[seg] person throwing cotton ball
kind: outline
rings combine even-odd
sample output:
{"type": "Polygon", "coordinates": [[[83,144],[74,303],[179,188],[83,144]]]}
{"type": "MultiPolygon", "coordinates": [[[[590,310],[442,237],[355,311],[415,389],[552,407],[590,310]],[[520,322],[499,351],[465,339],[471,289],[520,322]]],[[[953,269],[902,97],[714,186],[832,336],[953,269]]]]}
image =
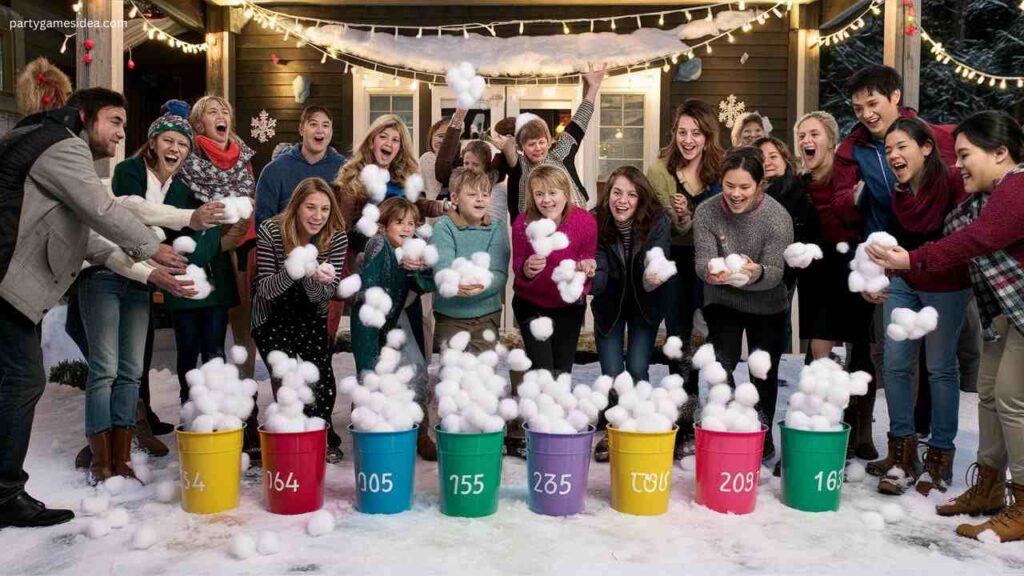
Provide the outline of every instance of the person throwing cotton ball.
{"type": "MultiPolygon", "coordinates": [[[[761,350],[768,354],[769,369],[762,373],[763,361],[757,359],[751,366],[751,382],[758,392],[760,417],[769,429],[765,437],[763,456],[765,460],[773,458],[775,452],[771,427],[777,399],[778,366],[783,350],[789,298],[783,279],[785,264],[783,254],[794,238],[792,220],[785,208],[763,191],[764,161],[762,151],[754,148],[738,148],[729,152],[722,165],[722,195],[699,204],[693,219],[697,274],[705,279],[704,314],[709,330],[708,338],[729,382],[741,356],[744,332],[751,350],[761,350]],[[748,279],[742,284],[728,282],[735,276],[744,276],[748,279]],[[724,269],[711,263],[716,258],[723,258],[724,269]]],[[[714,364],[703,369],[710,371],[714,364]]]]}

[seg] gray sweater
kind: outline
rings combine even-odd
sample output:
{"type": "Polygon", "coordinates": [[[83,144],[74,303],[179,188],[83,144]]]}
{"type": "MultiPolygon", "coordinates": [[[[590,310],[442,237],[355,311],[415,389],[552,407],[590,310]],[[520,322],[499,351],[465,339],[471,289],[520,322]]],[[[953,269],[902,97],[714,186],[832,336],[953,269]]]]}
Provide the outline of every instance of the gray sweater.
{"type": "Polygon", "coordinates": [[[782,281],[784,268],[783,252],[793,239],[793,222],[784,207],[766,194],[760,203],[751,210],[742,214],[734,214],[724,205],[722,195],[699,205],[693,217],[694,240],[696,253],[695,269],[699,278],[706,278],[708,263],[712,258],[725,257],[732,253],[748,256],[763,267],[763,273],[755,282],[739,287],[704,284],[704,306],[718,304],[744,313],[767,315],[785,311],[788,304],[787,289],[782,281]]]}

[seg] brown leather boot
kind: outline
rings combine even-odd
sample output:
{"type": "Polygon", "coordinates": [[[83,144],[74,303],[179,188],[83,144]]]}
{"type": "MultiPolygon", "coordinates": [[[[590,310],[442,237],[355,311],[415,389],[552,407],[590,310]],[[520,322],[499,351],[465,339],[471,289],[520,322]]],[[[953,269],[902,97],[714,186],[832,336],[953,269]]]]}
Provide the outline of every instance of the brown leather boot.
{"type": "Polygon", "coordinates": [[[80,469],[87,470],[91,464],[92,458],[92,453],[88,444],[77,453],[75,460],[75,468],[80,469]]]}
{"type": "Polygon", "coordinates": [[[1014,503],[1008,506],[985,522],[979,525],[963,524],[956,529],[958,535],[983,541],[997,541],[1001,543],[1024,540],[1024,484],[1013,483],[1013,490],[1014,503]]]}
{"type": "Polygon", "coordinates": [[[917,439],[916,434],[904,437],[893,439],[890,455],[893,461],[892,465],[879,480],[878,491],[883,494],[890,495],[902,495],[907,489],[915,484],[920,474],[921,466],[917,451],[917,439]]]}
{"type": "Polygon", "coordinates": [[[1000,512],[1006,505],[1006,480],[1005,471],[978,464],[973,464],[968,468],[967,475],[968,489],[958,496],[936,507],[936,513],[941,516],[951,516],[965,514],[973,516],[982,515],[990,515],[1000,512]]]}
{"type": "Polygon", "coordinates": [[[952,478],[952,468],[956,449],[942,449],[929,446],[924,456],[924,470],[916,485],[916,490],[921,494],[926,496],[934,489],[945,493],[952,478]]]}
{"type": "Polygon", "coordinates": [[[435,443],[429,436],[428,430],[429,424],[429,420],[426,417],[419,427],[417,439],[417,452],[423,460],[432,462],[437,461],[438,457],[437,448],[435,443]]]}
{"type": "Polygon", "coordinates": [[[888,442],[887,456],[882,459],[870,462],[866,466],[866,470],[867,474],[878,477],[882,476],[893,466],[894,462],[893,456],[895,451],[894,445],[899,441],[890,433],[887,434],[888,442]]]}
{"type": "Polygon", "coordinates": [[[130,465],[131,457],[131,449],[133,432],[131,428],[115,427],[112,432],[111,441],[111,459],[113,472],[118,475],[129,478],[135,478],[134,472],[130,465]]]}
{"type": "Polygon", "coordinates": [[[874,396],[863,396],[857,397],[858,407],[856,417],[858,421],[857,426],[858,435],[855,447],[855,455],[859,458],[870,461],[877,459],[879,455],[874,443],[872,434],[873,422],[874,396]]]}
{"type": "Polygon", "coordinates": [[[89,483],[94,485],[101,483],[113,475],[111,463],[111,431],[108,429],[88,437],[89,446],[92,454],[92,458],[89,467],[89,483]]]}
{"type": "Polygon", "coordinates": [[[159,457],[166,456],[169,452],[169,448],[153,434],[147,415],[144,403],[143,404],[141,397],[137,403],[137,419],[134,434],[140,450],[152,456],[159,457]]]}

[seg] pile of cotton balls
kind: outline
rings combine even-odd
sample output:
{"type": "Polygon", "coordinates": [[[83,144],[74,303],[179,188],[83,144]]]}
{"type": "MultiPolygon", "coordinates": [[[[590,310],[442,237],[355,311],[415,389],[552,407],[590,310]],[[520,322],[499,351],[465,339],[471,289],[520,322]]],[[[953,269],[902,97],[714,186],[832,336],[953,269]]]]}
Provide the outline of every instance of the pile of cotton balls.
{"type": "MultiPolygon", "coordinates": [[[[606,409],[605,416],[610,425],[621,431],[633,431],[645,433],[667,432],[671,430],[679,416],[679,408],[689,399],[683,388],[683,378],[679,375],[667,375],[655,386],[646,381],[635,382],[628,372],[622,372],[610,383],[618,395],[617,405],[606,409]]],[[[593,390],[599,392],[608,389],[610,377],[602,376],[594,383],[593,390]]]]}
{"type": "Polygon", "coordinates": [[[526,373],[518,389],[519,402],[518,407],[519,414],[533,432],[560,434],[572,434],[586,431],[591,425],[596,424],[600,411],[608,407],[608,395],[613,380],[609,377],[599,378],[593,386],[582,384],[573,387],[570,374],[565,373],[556,378],[547,370],[534,370],[526,373]]]}
{"type": "Polygon", "coordinates": [[[379,204],[385,199],[387,192],[387,185],[390,181],[390,173],[386,168],[381,168],[375,164],[370,163],[364,166],[361,171],[359,177],[362,184],[363,184],[372,203],[379,204]]]}
{"type": "Polygon", "coordinates": [[[395,249],[395,254],[396,258],[399,262],[406,257],[414,259],[422,259],[423,263],[428,267],[432,267],[437,263],[439,256],[437,249],[432,245],[428,245],[424,239],[416,237],[409,237],[404,241],[402,246],[395,249]]]}
{"type": "Polygon", "coordinates": [[[286,272],[292,280],[299,280],[304,277],[313,275],[318,270],[318,251],[315,245],[311,244],[295,247],[287,256],[284,264],[286,272]]]}
{"type": "Polygon", "coordinates": [[[673,276],[678,272],[677,266],[675,262],[667,259],[661,247],[654,247],[647,252],[645,256],[645,276],[655,274],[660,283],[663,283],[673,276]]]}
{"type": "Polygon", "coordinates": [[[750,280],[749,276],[743,272],[743,267],[745,263],[745,259],[740,255],[736,254],[730,254],[724,258],[720,257],[712,258],[707,265],[710,273],[716,275],[726,271],[730,272],[730,276],[726,281],[727,284],[736,287],[740,287],[746,285],[750,280]]]}
{"type": "MultiPolygon", "coordinates": [[[[189,386],[189,400],[182,405],[181,418],[183,429],[190,432],[207,432],[230,430],[241,428],[243,423],[250,415],[255,404],[254,396],[257,390],[257,382],[251,379],[240,380],[237,365],[227,363],[221,358],[214,358],[200,367],[186,372],[185,379],[189,386]]],[[[244,348],[236,346],[231,349],[232,362],[243,363],[247,355],[244,348]]]]}
{"type": "Polygon", "coordinates": [[[387,320],[387,315],[390,311],[392,306],[392,299],[384,289],[375,286],[366,290],[363,303],[359,310],[359,319],[365,326],[380,328],[384,326],[387,320]]]}
{"type": "Polygon", "coordinates": [[[898,245],[897,241],[892,235],[881,231],[870,234],[866,240],[857,247],[854,258],[849,265],[851,271],[848,278],[848,287],[851,292],[858,292],[879,293],[885,290],[889,285],[889,280],[883,267],[873,262],[866,251],[866,247],[871,244],[875,244],[885,247],[894,247],[898,245]]]}
{"type": "Polygon", "coordinates": [[[786,426],[793,429],[817,431],[837,431],[842,429],[843,411],[847,408],[851,396],[861,396],[867,393],[872,376],[866,372],[860,371],[848,373],[837,363],[829,358],[821,358],[802,368],[798,389],[789,397],[789,405],[785,420],[786,426]]]}
{"type": "Polygon", "coordinates": [[[356,430],[374,432],[388,432],[409,430],[424,419],[423,409],[415,400],[415,392],[409,387],[416,375],[416,368],[410,365],[398,367],[401,357],[400,349],[405,343],[405,335],[399,328],[387,333],[387,346],[381,348],[379,359],[373,371],[364,371],[361,384],[355,376],[345,377],[339,384],[339,392],[352,398],[354,406],[351,416],[352,425],[356,430]]]}
{"type": "Polygon", "coordinates": [[[744,433],[757,432],[761,429],[761,423],[755,406],[759,400],[759,395],[755,386],[750,383],[744,383],[737,386],[735,392],[727,383],[720,383],[712,386],[709,391],[707,401],[702,411],[699,425],[703,430],[725,432],[740,432],[744,433]]]}
{"type": "Polygon", "coordinates": [[[577,302],[582,296],[586,280],[586,274],[576,269],[576,261],[569,259],[563,259],[552,273],[552,280],[556,283],[562,300],[567,303],[571,304],[577,302]]]}
{"type": "Polygon", "coordinates": [[[470,62],[462,62],[446,72],[446,83],[455,95],[457,107],[464,110],[472,108],[483,96],[486,87],[486,83],[483,77],[477,75],[475,69],[470,62]]]}
{"type": "Polygon", "coordinates": [[[179,280],[190,280],[194,283],[192,287],[197,293],[187,298],[199,301],[206,298],[212,293],[213,288],[209,281],[205,270],[197,265],[189,264],[186,268],[185,274],[181,275],[176,275],[175,278],[179,280]]]}
{"type": "Polygon", "coordinates": [[[314,395],[310,385],[317,383],[320,379],[319,369],[313,364],[300,358],[291,358],[279,350],[273,350],[266,357],[274,377],[280,380],[281,384],[276,393],[276,401],[270,404],[263,413],[264,417],[263,430],[274,433],[292,433],[324,429],[326,422],[320,417],[305,417],[303,406],[314,402],[314,395]]]}
{"type": "Polygon", "coordinates": [[[557,231],[557,224],[552,220],[547,218],[543,218],[534,221],[527,226],[526,233],[535,254],[545,258],[555,251],[564,249],[568,247],[570,243],[568,236],[562,232],[557,231]]]}
{"type": "Polygon", "coordinates": [[[480,285],[485,289],[489,287],[493,280],[493,274],[490,270],[490,255],[486,252],[476,252],[469,258],[459,257],[453,260],[450,267],[437,271],[434,278],[441,296],[447,298],[457,296],[461,285],[480,285]]]}
{"type": "Polygon", "coordinates": [[[441,358],[440,380],[435,389],[438,402],[438,414],[441,419],[441,429],[450,433],[467,433],[496,432],[502,430],[506,422],[518,417],[518,407],[514,399],[506,398],[508,387],[506,379],[495,372],[504,347],[476,355],[465,350],[470,340],[470,333],[463,331],[458,333],[449,340],[441,358]]]}
{"type": "Polygon", "coordinates": [[[823,253],[821,249],[818,245],[809,243],[807,244],[798,242],[788,245],[783,254],[785,262],[790,268],[799,269],[807,268],[815,260],[819,260],[823,258],[823,253]]]}
{"type": "Polygon", "coordinates": [[[220,199],[218,200],[224,204],[224,215],[222,222],[228,224],[233,224],[250,218],[253,212],[253,205],[251,199],[245,196],[234,196],[220,199]]]}
{"type": "Polygon", "coordinates": [[[887,327],[886,333],[889,338],[895,341],[912,340],[919,339],[936,329],[938,324],[938,312],[934,307],[928,306],[916,312],[907,308],[896,308],[891,311],[891,322],[887,327]]]}

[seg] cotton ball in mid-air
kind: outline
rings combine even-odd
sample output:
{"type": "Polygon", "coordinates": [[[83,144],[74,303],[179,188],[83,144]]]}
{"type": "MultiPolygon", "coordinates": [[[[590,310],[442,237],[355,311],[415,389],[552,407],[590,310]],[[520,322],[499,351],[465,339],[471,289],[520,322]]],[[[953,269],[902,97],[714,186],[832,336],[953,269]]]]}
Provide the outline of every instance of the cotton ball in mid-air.
{"type": "Polygon", "coordinates": [[[425,222],[416,229],[415,234],[421,238],[425,240],[429,240],[432,236],[433,232],[433,228],[431,224],[425,222]]]}
{"type": "Polygon", "coordinates": [[[197,247],[196,241],[191,236],[180,236],[172,242],[172,249],[179,254],[189,254],[194,253],[197,247]]]}
{"type": "Polygon", "coordinates": [[[276,532],[268,531],[264,531],[259,534],[256,547],[257,551],[262,555],[271,555],[279,553],[281,550],[281,544],[279,536],[276,532]]]}
{"type": "Polygon", "coordinates": [[[823,253],[820,247],[815,244],[806,244],[797,242],[787,246],[783,254],[786,264],[791,268],[799,269],[806,268],[815,260],[819,260],[823,258],[823,253]]]}
{"type": "Polygon", "coordinates": [[[538,317],[530,321],[529,328],[532,335],[535,339],[542,342],[545,341],[553,335],[553,323],[550,317],[538,317]]]}
{"type": "Polygon", "coordinates": [[[390,174],[388,170],[380,167],[372,163],[368,163],[362,169],[359,177],[367,192],[371,200],[375,204],[379,204],[385,199],[387,191],[387,185],[390,180],[390,174]]]}
{"type": "Polygon", "coordinates": [[[698,349],[693,355],[691,362],[694,368],[698,370],[702,370],[707,366],[716,361],[716,358],[713,345],[710,343],[706,343],[701,346],[698,349]]]}
{"type": "Polygon", "coordinates": [[[361,277],[357,274],[351,274],[340,281],[337,290],[337,296],[342,299],[346,299],[349,298],[361,289],[361,277]]]}
{"type": "Polygon", "coordinates": [[[845,467],[845,481],[847,482],[858,483],[863,481],[866,476],[866,470],[864,465],[856,461],[852,461],[845,467]]]}
{"type": "Polygon", "coordinates": [[[683,358],[683,344],[681,339],[677,336],[669,336],[666,340],[662,350],[667,358],[677,360],[683,358]]]}
{"type": "Polygon", "coordinates": [[[707,365],[701,370],[701,374],[704,376],[706,381],[712,384],[721,384],[728,381],[728,374],[724,367],[719,362],[715,361],[707,365]]]}
{"type": "Polygon", "coordinates": [[[526,354],[524,350],[516,348],[510,351],[507,357],[507,361],[511,369],[517,371],[524,372],[530,369],[532,362],[526,354]]]}
{"type": "Polygon", "coordinates": [[[424,190],[424,180],[421,174],[417,173],[413,173],[407,177],[404,187],[404,191],[406,199],[415,204],[424,190]]]}
{"type": "Polygon", "coordinates": [[[732,389],[726,384],[716,384],[709,389],[707,401],[710,404],[717,404],[724,405],[728,403],[732,396],[732,389]]]}
{"type": "Polygon", "coordinates": [[[750,383],[745,383],[737,386],[734,393],[736,401],[745,406],[752,408],[759,402],[759,395],[755,386],[750,383]]]}
{"type": "Polygon", "coordinates": [[[231,556],[240,560],[248,559],[256,554],[256,543],[250,535],[246,534],[235,534],[230,542],[229,549],[231,556]]]}
{"type": "Polygon", "coordinates": [[[751,375],[762,380],[767,379],[769,371],[771,370],[772,364],[771,358],[767,351],[759,350],[754,350],[748,357],[748,368],[751,375]]]}
{"type": "Polygon", "coordinates": [[[847,254],[850,249],[849,243],[845,242],[839,242],[836,246],[836,251],[841,254],[847,254]]]}
{"type": "Polygon", "coordinates": [[[334,531],[335,525],[335,518],[328,510],[320,509],[311,515],[307,523],[307,533],[315,537],[327,534],[334,531]]]}
{"type": "Polygon", "coordinates": [[[406,336],[403,330],[399,329],[393,329],[387,333],[386,344],[389,348],[398,349],[402,347],[406,341],[406,336]]]}
{"type": "Polygon", "coordinates": [[[230,356],[231,360],[234,364],[239,365],[244,364],[248,358],[248,352],[246,348],[242,346],[237,345],[233,345],[230,349],[230,356]]]}
{"type": "Polygon", "coordinates": [[[379,207],[372,203],[366,203],[363,208],[360,217],[354,226],[360,233],[369,238],[378,233],[378,224],[380,213],[379,207]]]}
{"type": "Polygon", "coordinates": [[[131,547],[136,550],[146,550],[153,546],[157,541],[157,535],[155,530],[149,525],[142,525],[134,533],[131,543],[131,547]]]}

